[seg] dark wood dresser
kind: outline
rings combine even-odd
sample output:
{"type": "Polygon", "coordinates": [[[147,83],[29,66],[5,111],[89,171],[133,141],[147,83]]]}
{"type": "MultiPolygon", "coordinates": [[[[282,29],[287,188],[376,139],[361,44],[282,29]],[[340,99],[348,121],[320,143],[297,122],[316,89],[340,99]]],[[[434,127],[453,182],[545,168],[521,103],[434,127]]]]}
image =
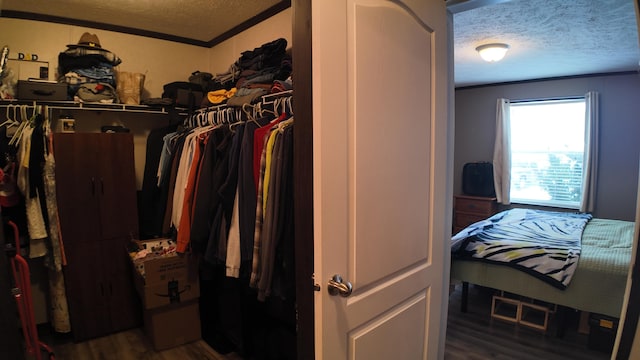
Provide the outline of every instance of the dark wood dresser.
{"type": "Polygon", "coordinates": [[[461,195],[456,195],[454,198],[454,209],[453,234],[457,233],[472,223],[485,219],[493,215],[497,212],[497,203],[495,197],[484,197],[461,195]]]}

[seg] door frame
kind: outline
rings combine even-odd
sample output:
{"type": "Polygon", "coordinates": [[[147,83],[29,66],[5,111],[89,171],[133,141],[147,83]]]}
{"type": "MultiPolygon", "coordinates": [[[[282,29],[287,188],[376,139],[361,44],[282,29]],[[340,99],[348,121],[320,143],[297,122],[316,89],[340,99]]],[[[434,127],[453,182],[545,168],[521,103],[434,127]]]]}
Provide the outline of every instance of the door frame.
{"type": "Polygon", "coordinates": [[[294,186],[295,242],[295,257],[297,320],[297,359],[314,359],[315,354],[314,327],[315,329],[314,288],[313,274],[314,264],[314,224],[313,177],[313,118],[312,63],[311,2],[303,0],[292,0],[292,36],[293,40],[292,57],[295,61],[296,71],[291,75],[295,88],[293,95],[293,109],[295,120],[294,133],[294,162],[293,166],[294,186]]]}

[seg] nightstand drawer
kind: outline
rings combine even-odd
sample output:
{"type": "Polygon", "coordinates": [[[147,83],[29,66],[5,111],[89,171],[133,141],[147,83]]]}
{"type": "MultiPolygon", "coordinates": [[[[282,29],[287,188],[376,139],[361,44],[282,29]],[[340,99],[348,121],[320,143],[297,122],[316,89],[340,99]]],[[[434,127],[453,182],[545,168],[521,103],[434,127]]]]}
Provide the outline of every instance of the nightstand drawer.
{"type": "Polygon", "coordinates": [[[490,216],[488,216],[469,214],[457,212],[455,218],[455,226],[463,228],[469,225],[482,220],[483,220],[490,216]]]}
{"type": "Polygon", "coordinates": [[[474,223],[488,218],[497,213],[497,205],[496,198],[481,197],[462,195],[456,195],[454,198],[454,220],[453,229],[455,233],[474,223]]]}
{"type": "Polygon", "coordinates": [[[491,198],[488,198],[480,200],[478,198],[460,197],[456,197],[455,202],[455,209],[456,213],[465,213],[481,215],[487,217],[495,213],[496,207],[495,199],[491,198]]]}

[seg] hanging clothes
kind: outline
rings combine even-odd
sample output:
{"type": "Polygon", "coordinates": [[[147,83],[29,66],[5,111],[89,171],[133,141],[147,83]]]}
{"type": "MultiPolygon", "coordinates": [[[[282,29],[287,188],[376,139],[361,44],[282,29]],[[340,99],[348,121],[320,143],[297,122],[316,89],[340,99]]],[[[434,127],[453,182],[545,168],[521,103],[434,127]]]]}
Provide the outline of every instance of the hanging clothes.
{"type": "MultiPolygon", "coordinates": [[[[214,220],[218,206],[221,200],[218,190],[222,185],[225,179],[225,174],[228,169],[229,157],[229,149],[232,143],[233,134],[229,128],[225,127],[220,127],[211,133],[204,152],[203,164],[195,191],[195,198],[190,240],[193,251],[202,254],[206,254],[209,246],[209,238],[211,233],[214,228],[214,220]]],[[[214,264],[216,256],[210,258],[204,257],[214,264]]]]}
{"type": "Polygon", "coordinates": [[[257,189],[257,185],[254,175],[254,138],[256,130],[267,125],[271,119],[266,117],[252,121],[248,121],[245,125],[245,130],[242,143],[238,168],[238,221],[240,242],[241,268],[241,276],[249,278],[251,271],[251,263],[253,256],[254,233],[256,217],[257,189]]]}
{"type": "Polygon", "coordinates": [[[33,258],[45,256],[47,253],[47,249],[45,240],[48,236],[45,221],[45,215],[43,214],[41,197],[44,197],[43,186],[39,186],[42,182],[40,163],[39,165],[36,160],[44,154],[38,154],[42,147],[38,145],[42,144],[42,134],[34,124],[36,120],[40,115],[36,113],[36,109],[31,117],[27,119],[26,112],[26,108],[23,108],[23,120],[29,123],[23,127],[22,132],[21,131],[17,157],[18,165],[17,185],[23,195],[25,200],[26,214],[28,233],[30,239],[29,248],[29,257],[33,258]],[[32,139],[36,147],[32,154],[32,139]]]}
{"type": "Polygon", "coordinates": [[[179,223],[176,227],[178,231],[177,236],[177,251],[183,253],[185,252],[190,241],[191,233],[194,198],[195,189],[197,185],[197,180],[199,177],[200,166],[202,158],[201,154],[210,134],[216,128],[212,127],[199,129],[190,134],[186,140],[186,144],[192,152],[190,164],[188,164],[188,168],[181,208],[177,211],[181,212],[179,223]]]}
{"type": "MultiPolygon", "coordinates": [[[[260,190],[256,207],[256,220],[254,236],[254,247],[252,263],[251,285],[258,290],[258,299],[263,301],[270,295],[275,266],[280,266],[285,259],[281,251],[277,253],[283,234],[288,234],[285,228],[293,223],[291,218],[284,222],[288,210],[292,209],[293,205],[292,201],[288,201],[288,192],[291,162],[292,150],[291,131],[294,119],[290,119],[273,128],[262,154],[261,167],[260,190]]],[[[291,263],[292,259],[286,257],[287,263],[291,263]]]]}
{"type": "Polygon", "coordinates": [[[289,333],[295,340],[295,259],[293,197],[293,120],[290,116],[290,103],[276,95],[270,101],[268,106],[262,103],[237,109],[220,106],[194,113],[184,120],[181,127],[164,135],[162,142],[157,141],[156,160],[153,165],[152,182],[160,198],[163,227],[162,234],[176,238],[179,252],[188,253],[199,262],[201,292],[203,335],[213,336],[221,341],[215,343],[223,348],[232,344],[248,356],[259,354],[268,347],[270,330],[289,333]]]}
{"type": "MultiPolygon", "coordinates": [[[[178,252],[193,252],[209,264],[223,267],[226,276],[246,280],[256,291],[256,297],[263,301],[271,294],[274,275],[282,273],[282,263],[285,258],[290,262],[290,257],[283,254],[292,248],[293,241],[287,249],[281,249],[282,237],[293,232],[286,229],[292,218],[284,210],[293,206],[287,198],[288,170],[292,165],[289,157],[292,151],[292,121],[284,111],[278,117],[266,116],[252,119],[252,113],[243,108],[248,119],[241,121],[230,121],[240,114],[222,106],[208,112],[192,114],[183,124],[189,127],[162,135],[162,148],[154,158],[155,176],[152,181],[162,201],[163,226],[162,233],[176,237],[178,252]]],[[[272,101],[274,108],[287,102],[272,101]]],[[[283,296],[287,292],[278,290],[278,295],[283,296]]],[[[259,113],[266,113],[257,107],[259,113]]]]}
{"type": "Polygon", "coordinates": [[[240,146],[244,131],[244,124],[239,124],[233,128],[231,146],[229,147],[227,167],[224,181],[218,189],[218,193],[220,196],[220,202],[217,207],[212,230],[210,233],[205,259],[213,263],[225,264],[227,255],[227,243],[235,197],[237,183],[238,165],[240,150],[240,146]]]}
{"type": "Polygon", "coordinates": [[[177,130],[177,123],[171,125],[151,130],[147,138],[146,149],[146,155],[142,186],[140,193],[139,211],[140,227],[139,225],[141,239],[147,239],[162,236],[162,219],[159,215],[158,209],[161,206],[162,200],[158,184],[159,180],[157,172],[164,154],[163,149],[164,139],[168,134],[173,133],[177,130]]]}
{"type": "MultiPolygon", "coordinates": [[[[17,224],[20,235],[28,234],[29,257],[44,257],[43,264],[48,268],[50,320],[54,330],[59,333],[67,333],[71,331],[67,300],[62,269],[67,263],[59,223],[56,193],[55,170],[55,158],[52,150],[50,121],[48,107],[34,106],[32,116],[27,117],[27,106],[21,106],[22,122],[7,144],[3,143],[1,147],[8,165],[3,165],[8,169],[17,168],[15,179],[19,191],[22,196],[11,196],[12,201],[1,201],[4,220],[10,220],[17,224]]],[[[10,177],[2,181],[9,181],[12,177],[10,173],[10,177]]],[[[8,139],[4,134],[0,138],[8,139]]]]}

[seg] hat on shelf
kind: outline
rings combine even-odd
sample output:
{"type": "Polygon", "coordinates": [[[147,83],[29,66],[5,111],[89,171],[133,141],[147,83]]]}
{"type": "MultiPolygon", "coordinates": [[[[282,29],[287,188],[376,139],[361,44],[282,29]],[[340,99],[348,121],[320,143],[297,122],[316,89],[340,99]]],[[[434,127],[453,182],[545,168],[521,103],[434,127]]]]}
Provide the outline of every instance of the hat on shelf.
{"type": "Polygon", "coordinates": [[[91,34],[87,32],[83,33],[79,40],[77,44],[70,44],[66,47],[73,48],[81,47],[86,48],[97,48],[102,49],[100,42],[96,34],[91,34]]]}

